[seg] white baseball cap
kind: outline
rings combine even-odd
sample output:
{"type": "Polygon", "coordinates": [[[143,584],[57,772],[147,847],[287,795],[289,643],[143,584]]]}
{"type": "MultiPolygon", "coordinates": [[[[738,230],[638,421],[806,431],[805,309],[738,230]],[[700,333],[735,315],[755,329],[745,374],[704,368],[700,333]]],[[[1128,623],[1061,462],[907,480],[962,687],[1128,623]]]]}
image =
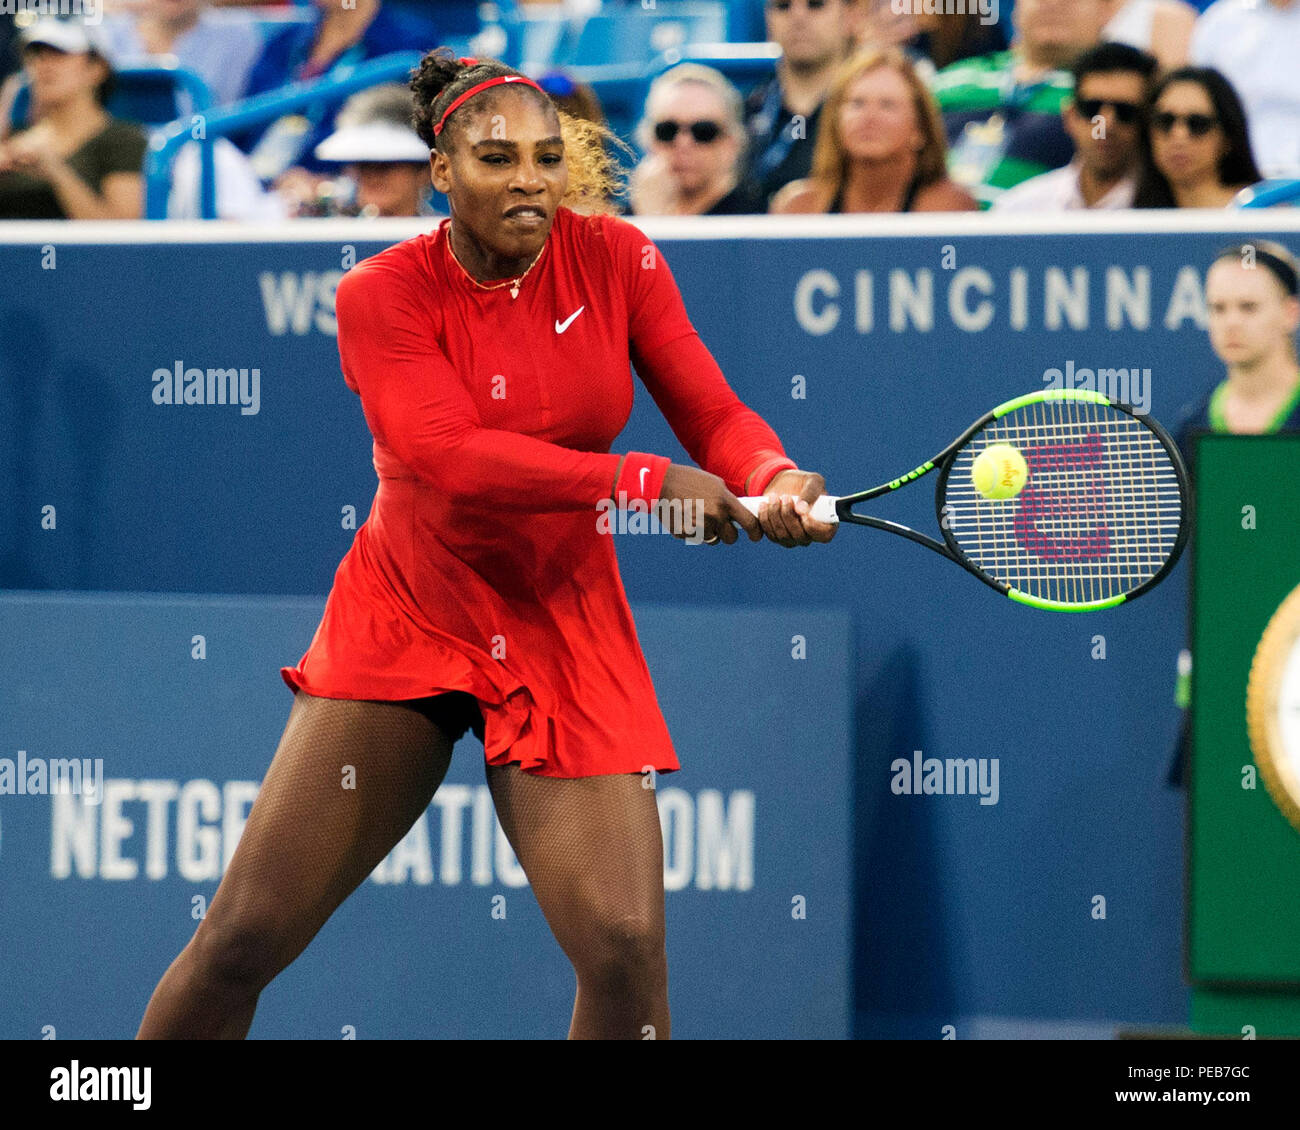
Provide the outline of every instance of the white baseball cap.
{"type": "Polygon", "coordinates": [[[345,163],[393,163],[397,162],[428,163],[431,151],[414,131],[390,122],[372,121],[339,129],[316,146],[314,153],[318,160],[345,163]]]}
{"type": "Polygon", "coordinates": [[[104,42],[98,31],[78,22],[70,20],[46,19],[37,22],[21,34],[21,42],[23,46],[42,44],[68,54],[83,54],[94,53],[107,58],[107,53],[104,42]]]}

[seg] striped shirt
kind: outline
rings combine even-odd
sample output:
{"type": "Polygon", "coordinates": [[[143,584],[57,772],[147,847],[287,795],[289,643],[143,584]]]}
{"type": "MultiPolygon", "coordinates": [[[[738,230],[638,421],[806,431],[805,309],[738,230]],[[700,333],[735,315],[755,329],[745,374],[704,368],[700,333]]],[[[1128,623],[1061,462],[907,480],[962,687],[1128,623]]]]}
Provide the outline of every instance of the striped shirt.
{"type": "Polygon", "coordinates": [[[1067,165],[1073,157],[1074,148],[1061,120],[1061,106],[1072,95],[1073,79],[1067,70],[1049,70],[1036,82],[1025,84],[1015,81],[1016,52],[1009,50],[960,61],[935,74],[931,87],[942,113],[950,147],[948,164],[950,176],[979,199],[986,209],[1003,191],[1042,173],[1067,165]]]}

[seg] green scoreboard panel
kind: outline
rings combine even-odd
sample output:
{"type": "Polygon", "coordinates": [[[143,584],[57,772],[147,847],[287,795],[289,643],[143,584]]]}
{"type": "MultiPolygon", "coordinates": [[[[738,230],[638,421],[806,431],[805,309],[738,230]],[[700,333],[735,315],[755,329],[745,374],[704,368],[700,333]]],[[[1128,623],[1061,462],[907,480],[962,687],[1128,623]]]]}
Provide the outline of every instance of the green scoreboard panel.
{"type": "Polygon", "coordinates": [[[1283,813],[1260,777],[1248,736],[1246,704],[1251,667],[1264,630],[1287,596],[1300,584],[1300,435],[1241,436],[1208,434],[1195,439],[1196,520],[1192,548],[1192,753],[1189,777],[1186,958],[1188,979],[1193,986],[1192,1026],[1199,1031],[1241,1036],[1243,1029],[1262,1035],[1300,1035],[1300,834],[1283,813]]]}

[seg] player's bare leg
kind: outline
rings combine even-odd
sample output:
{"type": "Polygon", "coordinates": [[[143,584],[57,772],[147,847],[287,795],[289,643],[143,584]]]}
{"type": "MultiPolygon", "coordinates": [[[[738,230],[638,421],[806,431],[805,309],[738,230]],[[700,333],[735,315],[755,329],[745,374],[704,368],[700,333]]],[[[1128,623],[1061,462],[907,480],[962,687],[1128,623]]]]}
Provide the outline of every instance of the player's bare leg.
{"type": "Polygon", "coordinates": [[[229,866],[197,931],[157,985],[142,1021],[137,1038],[243,1038],[248,1032],[261,990],[302,952],[332,913],[371,872],[424,811],[446,772],[452,751],[451,741],[425,713],[405,704],[323,699],[297,692],[286,728],[229,866]]]}
{"type": "Polygon", "coordinates": [[[487,766],[487,776],[499,820],[527,876],[554,935],[576,970],[577,990],[569,1038],[665,1039],[670,1037],[665,936],[662,839],[654,790],[637,773],[562,779],[525,774],[517,765],[487,766]]]}

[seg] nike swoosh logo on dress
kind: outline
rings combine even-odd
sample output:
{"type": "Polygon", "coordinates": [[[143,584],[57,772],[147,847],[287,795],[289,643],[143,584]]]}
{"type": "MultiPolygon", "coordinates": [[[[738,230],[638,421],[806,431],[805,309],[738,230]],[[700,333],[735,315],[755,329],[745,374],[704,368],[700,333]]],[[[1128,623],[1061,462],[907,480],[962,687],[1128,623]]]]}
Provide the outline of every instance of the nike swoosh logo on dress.
{"type": "Polygon", "coordinates": [[[555,330],[557,334],[563,334],[569,326],[585,309],[585,304],[581,306],[563,322],[557,319],[555,322],[555,330]]]}

